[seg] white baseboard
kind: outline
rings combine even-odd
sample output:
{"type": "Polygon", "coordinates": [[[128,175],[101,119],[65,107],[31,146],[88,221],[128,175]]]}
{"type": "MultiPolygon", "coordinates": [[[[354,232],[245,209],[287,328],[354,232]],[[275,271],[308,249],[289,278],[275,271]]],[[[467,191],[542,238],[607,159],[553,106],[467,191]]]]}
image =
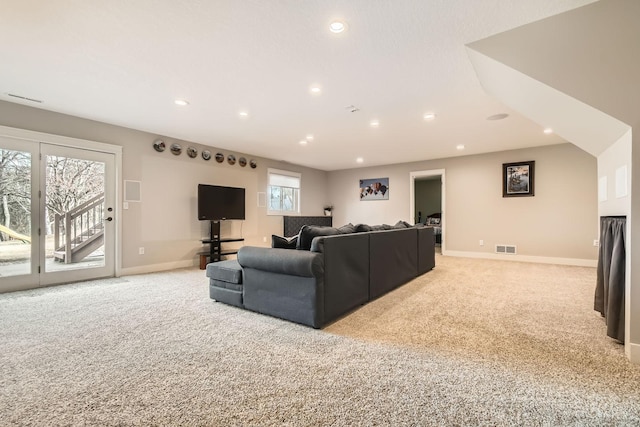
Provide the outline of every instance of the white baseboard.
{"type": "Polygon", "coordinates": [[[528,262],[546,264],[567,265],[572,266],[593,267],[597,267],[597,260],[584,259],[562,258],[550,257],[532,256],[520,255],[516,254],[510,255],[481,252],[475,252],[459,251],[445,250],[442,255],[446,256],[461,257],[511,261],[528,262]]]}
{"type": "Polygon", "coordinates": [[[628,358],[631,362],[635,364],[640,365],[640,344],[637,344],[629,342],[625,347],[625,352],[628,358]]]}
{"type": "Polygon", "coordinates": [[[187,268],[192,267],[197,265],[198,260],[196,259],[194,260],[185,260],[173,262],[158,264],[146,265],[137,267],[133,267],[125,268],[120,269],[118,276],[122,276],[142,274],[163,271],[171,270],[181,268],[187,268]]]}

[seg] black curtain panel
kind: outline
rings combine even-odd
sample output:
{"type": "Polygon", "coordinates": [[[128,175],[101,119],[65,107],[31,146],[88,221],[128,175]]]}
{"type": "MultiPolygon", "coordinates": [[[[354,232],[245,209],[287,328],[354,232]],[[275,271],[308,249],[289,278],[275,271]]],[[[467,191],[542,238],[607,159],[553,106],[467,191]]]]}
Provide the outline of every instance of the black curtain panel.
{"type": "Polygon", "coordinates": [[[625,266],[626,262],[625,243],[626,217],[600,217],[600,245],[597,269],[597,280],[594,304],[594,309],[602,314],[605,319],[607,327],[607,335],[624,343],[625,323],[625,266]]]}

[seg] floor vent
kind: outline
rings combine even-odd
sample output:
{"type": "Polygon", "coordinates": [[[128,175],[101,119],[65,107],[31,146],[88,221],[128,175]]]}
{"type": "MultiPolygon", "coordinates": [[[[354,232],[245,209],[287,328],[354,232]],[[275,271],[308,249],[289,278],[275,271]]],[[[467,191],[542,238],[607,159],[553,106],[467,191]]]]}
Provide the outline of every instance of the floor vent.
{"type": "Polygon", "coordinates": [[[515,245],[496,245],[496,253],[503,254],[515,254],[517,253],[515,245]]]}

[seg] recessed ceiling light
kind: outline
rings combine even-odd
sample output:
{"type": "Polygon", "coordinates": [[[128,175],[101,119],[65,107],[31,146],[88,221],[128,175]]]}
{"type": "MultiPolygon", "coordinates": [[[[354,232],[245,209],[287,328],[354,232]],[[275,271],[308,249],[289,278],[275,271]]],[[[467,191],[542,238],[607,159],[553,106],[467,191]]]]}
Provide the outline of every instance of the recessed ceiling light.
{"type": "Polygon", "coordinates": [[[436,116],[435,113],[425,113],[423,117],[425,121],[426,120],[429,121],[435,119],[436,116]]]}
{"type": "Polygon", "coordinates": [[[177,105],[181,106],[185,106],[189,105],[189,102],[185,100],[181,99],[175,99],[174,102],[177,105]]]}
{"type": "Polygon", "coordinates": [[[247,118],[249,117],[249,113],[246,111],[239,111],[238,115],[239,115],[240,118],[247,118]]]}
{"type": "Polygon", "coordinates": [[[341,21],[336,20],[336,21],[331,22],[329,26],[330,31],[337,34],[345,31],[347,27],[345,23],[341,21]]]}
{"type": "Polygon", "coordinates": [[[500,113],[498,114],[497,114],[487,117],[487,120],[501,120],[506,118],[510,115],[505,113],[500,113]]]}
{"type": "Polygon", "coordinates": [[[356,158],[356,162],[359,163],[363,163],[364,161],[365,160],[361,157],[357,157],[359,158],[356,158]]]}
{"type": "Polygon", "coordinates": [[[308,141],[312,141],[314,138],[314,136],[310,134],[306,136],[306,140],[308,141]]]}
{"type": "Polygon", "coordinates": [[[315,84],[310,87],[310,92],[315,95],[319,95],[322,91],[321,87],[319,85],[315,84]]]}
{"type": "Polygon", "coordinates": [[[550,128],[545,128],[543,132],[546,134],[552,134],[553,132],[554,131],[550,128]]]}
{"type": "Polygon", "coordinates": [[[462,144],[460,144],[456,146],[456,149],[460,151],[465,149],[465,146],[462,144]]]}
{"type": "Polygon", "coordinates": [[[301,140],[299,142],[300,145],[305,145],[309,142],[305,139],[301,140]]]}
{"type": "Polygon", "coordinates": [[[370,122],[370,126],[375,128],[379,127],[379,121],[377,120],[373,120],[370,122]]]}

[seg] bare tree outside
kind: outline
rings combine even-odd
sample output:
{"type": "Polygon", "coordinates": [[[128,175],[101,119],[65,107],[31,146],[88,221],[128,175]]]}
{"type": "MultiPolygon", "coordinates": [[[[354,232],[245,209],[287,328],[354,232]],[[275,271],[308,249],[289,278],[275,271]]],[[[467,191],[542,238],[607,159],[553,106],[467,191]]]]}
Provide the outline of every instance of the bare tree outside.
{"type": "MultiPolygon", "coordinates": [[[[30,236],[31,213],[31,154],[24,152],[9,150],[0,150],[0,220],[3,226],[20,234],[30,236]]],[[[0,232],[0,241],[6,241],[12,239],[6,232],[0,232]]]]}
{"type": "Polygon", "coordinates": [[[54,222],[55,214],[61,215],[84,203],[103,192],[104,184],[104,163],[57,156],[47,156],[47,173],[46,180],[47,190],[46,205],[48,230],[54,222]]]}
{"type": "MultiPolygon", "coordinates": [[[[32,159],[30,153],[12,150],[0,150],[0,227],[0,264],[29,259],[31,243],[31,212],[38,207],[31,206],[31,191],[32,187],[31,166],[32,159]],[[3,245],[11,245],[11,251],[6,250],[9,246],[3,245]],[[15,249],[22,246],[22,250],[15,249]]],[[[45,233],[47,237],[47,252],[49,252],[50,240],[53,231],[56,215],[60,216],[103,194],[105,168],[104,163],[58,156],[46,156],[46,196],[41,199],[45,204],[45,233]]]]}

